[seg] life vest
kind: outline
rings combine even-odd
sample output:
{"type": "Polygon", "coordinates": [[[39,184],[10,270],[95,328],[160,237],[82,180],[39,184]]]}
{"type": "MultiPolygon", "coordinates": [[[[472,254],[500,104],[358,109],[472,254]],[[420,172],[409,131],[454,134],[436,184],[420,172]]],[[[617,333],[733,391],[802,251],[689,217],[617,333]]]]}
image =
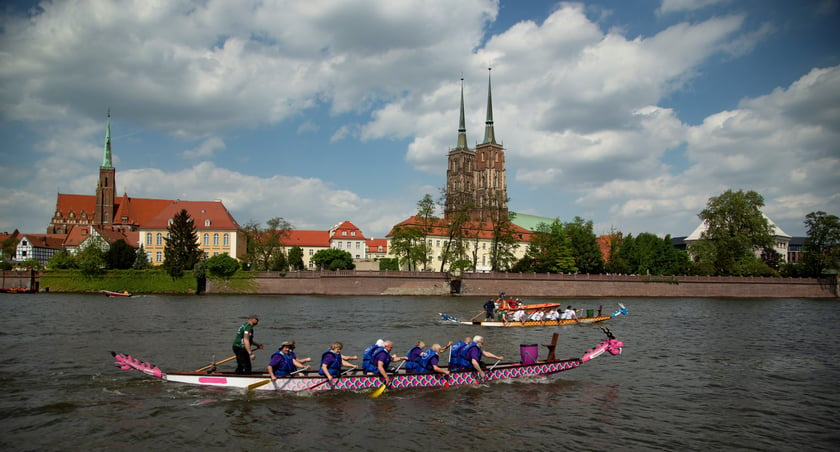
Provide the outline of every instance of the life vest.
{"type": "Polygon", "coordinates": [[[277,367],[273,369],[275,375],[279,377],[283,376],[287,376],[296,369],[292,357],[285,355],[279,351],[272,354],[272,362],[276,356],[280,356],[281,360],[277,367]]]}
{"type": "Polygon", "coordinates": [[[363,351],[363,355],[362,368],[366,370],[368,368],[373,356],[372,353],[377,348],[377,344],[372,344],[363,351]]]}
{"type": "Polygon", "coordinates": [[[405,368],[407,372],[419,372],[422,370],[419,364],[419,359],[423,352],[422,348],[418,346],[413,346],[407,353],[407,359],[405,364],[405,368]]]}
{"type": "Polygon", "coordinates": [[[460,350],[467,344],[463,341],[459,341],[451,346],[450,351],[450,355],[449,366],[450,370],[455,370],[460,369],[465,367],[461,358],[459,354],[460,350]]]}
{"type": "Polygon", "coordinates": [[[462,368],[467,369],[474,369],[471,361],[468,357],[469,351],[473,348],[479,348],[479,357],[481,354],[481,350],[478,346],[476,342],[471,342],[459,350],[459,358],[463,364],[462,368]]]}
{"type": "Polygon", "coordinates": [[[431,365],[432,358],[439,356],[434,350],[428,349],[423,352],[418,359],[417,363],[419,368],[418,372],[433,372],[434,370],[432,363],[431,365]]]}
{"type": "Polygon", "coordinates": [[[366,371],[374,373],[378,373],[379,371],[376,361],[377,356],[381,353],[385,353],[385,359],[382,360],[386,370],[390,364],[391,360],[391,356],[384,347],[376,347],[370,354],[370,359],[365,367],[366,371]]]}
{"type": "MultiPolygon", "coordinates": [[[[343,359],[341,354],[334,352],[330,349],[322,354],[321,362],[323,363],[326,356],[329,355],[333,355],[334,359],[332,363],[328,367],[328,372],[333,376],[337,376],[341,374],[342,363],[343,359]]],[[[318,375],[325,376],[323,368],[319,365],[318,375]]]]}

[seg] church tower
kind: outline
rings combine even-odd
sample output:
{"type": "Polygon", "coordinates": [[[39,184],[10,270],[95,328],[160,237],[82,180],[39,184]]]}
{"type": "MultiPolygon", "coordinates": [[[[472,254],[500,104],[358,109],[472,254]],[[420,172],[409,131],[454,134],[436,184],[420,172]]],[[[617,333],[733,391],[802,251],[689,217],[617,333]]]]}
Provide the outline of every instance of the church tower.
{"type": "Polygon", "coordinates": [[[445,207],[445,217],[449,218],[455,213],[472,203],[474,184],[473,173],[476,153],[468,148],[466,134],[464,104],[464,81],[462,77],[461,82],[460,111],[460,117],[457,141],[457,146],[448,153],[448,162],[445,207]]]}
{"type": "Polygon", "coordinates": [[[469,213],[471,219],[475,221],[492,221],[497,222],[507,217],[508,212],[505,167],[505,158],[503,146],[497,143],[495,137],[492,107],[492,96],[489,72],[488,75],[488,93],[484,140],[481,144],[477,144],[475,150],[470,150],[467,145],[465,123],[463,84],[461,79],[461,93],[460,118],[457,147],[449,151],[448,159],[445,211],[445,218],[450,218],[453,214],[466,209],[469,213]]]}
{"type": "Polygon", "coordinates": [[[108,115],[103,160],[99,170],[99,179],[96,190],[96,200],[93,224],[99,226],[109,226],[113,223],[115,192],[115,169],[112,164],[111,151],[110,122],[110,110],[108,110],[108,115]]]}
{"type": "Polygon", "coordinates": [[[475,149],[475,201],[480,220],[487,221],[493,219],[497,221],[508,216],[504,147],[496,142],[494,129],[490,72],[488,68],[488,84],[487,107],[484,139],[482,143],[477,145],[475,149]]]}

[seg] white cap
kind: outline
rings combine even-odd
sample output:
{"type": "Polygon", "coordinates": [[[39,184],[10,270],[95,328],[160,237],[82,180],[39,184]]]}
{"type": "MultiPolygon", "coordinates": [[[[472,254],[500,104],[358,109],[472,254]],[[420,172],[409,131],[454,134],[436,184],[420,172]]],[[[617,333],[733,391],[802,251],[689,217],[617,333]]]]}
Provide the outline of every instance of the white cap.
{"type": "Polygon", "coordinates": [[[378,339],[375,344],[376,344],[377,347],[383,347],[385,345],[385,341],[382,339],[378,339]]]}

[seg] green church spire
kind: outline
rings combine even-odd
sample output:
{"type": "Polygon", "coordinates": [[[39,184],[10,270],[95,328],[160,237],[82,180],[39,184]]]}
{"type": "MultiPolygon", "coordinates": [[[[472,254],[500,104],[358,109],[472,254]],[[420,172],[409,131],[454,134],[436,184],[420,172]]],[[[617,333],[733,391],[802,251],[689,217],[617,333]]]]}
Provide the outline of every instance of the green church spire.
{"type": "Polygon", "coordinates": [[[104,151],[102,167],[105,168],[111,168],[112,166],[111,146],[110,129],[110,109],[108,109],[106,134],[106,138],[104,147],[104,151]]]}
{"type": "Polygon", "coordinates": [[[464,100],[464,80],[465,79],[461,78],[461,88],[460,111],[460,117],[458,133],[457,149],[467,149],[467,144],[465,123],[464,100]]]}
{"type": "Polygon", "coordinates": [[[496,143],[495,138],[493,123],[492,104],[492,99],[490,81],[490,74],[491,68],[488,68],[488,90],[487,109],[487,113],[485,125],[485,134],[483,143],[496,143]]]}

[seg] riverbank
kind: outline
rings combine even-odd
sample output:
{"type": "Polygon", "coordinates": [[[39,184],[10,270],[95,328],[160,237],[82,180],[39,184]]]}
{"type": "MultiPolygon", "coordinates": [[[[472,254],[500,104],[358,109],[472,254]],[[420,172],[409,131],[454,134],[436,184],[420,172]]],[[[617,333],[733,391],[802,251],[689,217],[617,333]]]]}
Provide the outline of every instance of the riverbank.
{"type": "MultiPolygon", "coordinates": [[[[446,273],[420,272],[353,271],[313,272],[240,272],[231,280],[207,279],[204,294],[320,295],[337,296],[475,296],[497,297],[500,292],[528,298],[638,297],[743,298],[838,298],[837,279],[736,277],[660,276],[510,273],[465,273],[459,278],[451,278],[446,273]]],[[[98,292],[105,290],[147,293],[194,294],[198,285],[191,271],[181,278],[174,280],[161,270],[133,270],[109,271],[100,277],[84,278],[79,271],[64,270],[49,272],[2,272],[3,287],[16,292],[98,292]]]]}
{"type": "MultiPolygon", "coordinates": [[[[254,273],[254,284],[250,293],[288,295],[384,296],[397,295],[456,295],[496,297],[501,291],[521,297],[693,297],[750,298],[838,298],[837,279],[736,277],[656,276],[610,275],[571,275],[520,273],[466,273],[456,279],[449,278],[446,273],[420,272],[351,271],[326,272],[294,272],[282,274],[275,272],[254,273]]],[[[208,279],[206,293],[223,294],[241,293],[241,285],[235,290],[225,281],[208,279]]]]}

